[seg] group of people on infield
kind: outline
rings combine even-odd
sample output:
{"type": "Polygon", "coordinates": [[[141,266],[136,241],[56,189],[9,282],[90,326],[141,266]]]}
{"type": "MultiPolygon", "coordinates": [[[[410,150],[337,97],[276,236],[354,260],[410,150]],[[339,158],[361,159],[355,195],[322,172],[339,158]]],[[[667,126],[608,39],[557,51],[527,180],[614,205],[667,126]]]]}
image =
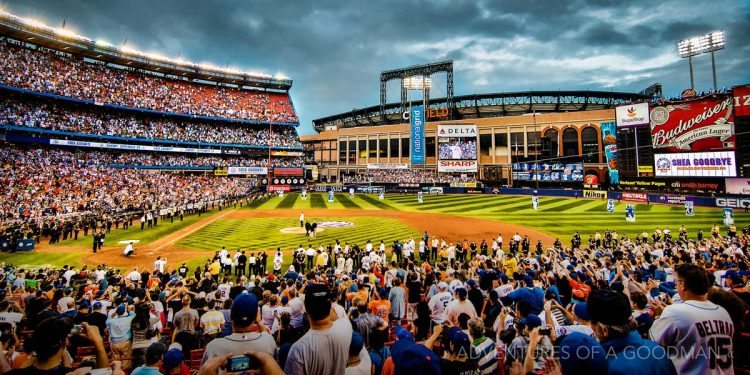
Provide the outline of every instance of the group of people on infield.
{"type": "Polygon", "coordinates": [[[29,269],[6,264],[1,268],[0,339],[5,355],[0,355],[0,372],[16,374],[67,373],[76,368],[110,368],[113,374],[187,374],[191,369],[205,375],[253,369],[260,374],[634,374],[729,374],[748,365],[748,317],[750,313],[750,264],[747,257],[750,230],[731,228],[725,233],[717,226],[701,237],[681,225],[676,236],[664,226],[631,236],[607,230],[582,235],[576,231],[567,239],[544,245],[520,232],[492,238],[450,239],[425,231],[420,239],[367,241],[363,244],[338,241],[269,252],[249,249],[222,249],[202,265],[168,264],[165,255],[159,255],[152,267],[118,270],[108,266],[29,269]]]}

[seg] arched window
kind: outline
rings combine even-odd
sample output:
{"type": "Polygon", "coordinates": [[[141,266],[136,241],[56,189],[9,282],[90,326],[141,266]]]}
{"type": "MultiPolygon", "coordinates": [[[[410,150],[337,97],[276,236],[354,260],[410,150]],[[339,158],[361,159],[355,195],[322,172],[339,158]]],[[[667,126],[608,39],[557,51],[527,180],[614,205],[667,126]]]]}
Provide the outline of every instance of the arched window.
{"type": "Polygon", "coordinates": [[[553,128],[545,130],[542,142],[542,159],[546,159],[557,158],[559,155],[558,151],[559,149],[559,134],[557,130],[553,128]]]}
{"type": "Polygon", "coordinates": [[[592,127],[587,127],[581,130],[582,147],[583,159],[585,163],[599,163],[599,149],[598,145],[599,137],[598,133],[596,129],[592,127]]]}
{"type": "Polygon", "coordinates": [[[563,156],[574,156],[578,155],[578,131],[574,128],[568,128],[563,131],[563,156]]]}

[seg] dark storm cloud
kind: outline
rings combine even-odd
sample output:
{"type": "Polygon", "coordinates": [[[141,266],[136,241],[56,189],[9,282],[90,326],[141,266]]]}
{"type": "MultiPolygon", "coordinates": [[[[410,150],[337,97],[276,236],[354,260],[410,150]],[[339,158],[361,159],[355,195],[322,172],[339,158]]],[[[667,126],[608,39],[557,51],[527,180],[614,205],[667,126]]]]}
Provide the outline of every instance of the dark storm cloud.
{"type": "MultiPolygon", "coordinates": [[[[717,53],[717,71],[720,87],[750,81],[750,46],[750,10],[744,2],[721,0],[691,4],[675,0],[656,2],[644,1],[584,0],[559,1],[543,0],[464,0],[310,1],[232,0],[194,1],[167,0],[157,1],[135,0],[123,2],[71,0],[0,1],[1,7],[20,16],[35,17],[56,27],[63,23],[84,35],[120,44],[127,38],[128,46],[169,56],[272,74],[281,73],[295,79],[291,95],[302,121],[302,132],[310,133],[312,119],[377,104],[380,71],[445,59],[454,59],[456,94],[544,89],[576,89],[638,91],[655,82],[662,82],[668,94],[676,94],[689,84],[687,64],[676,55],[677,40],[723,27],[727,33],[727,49],[717,53]]],[[[696,87],[703,89],[711,87],[710,56],[699,56],[695,59],[696,87]]],[[[444,95],[444,75],[435,78],[434,96],[444,95]]],[[[394,84],[390,85],[389,99],[399,97],[394,84]]]]}

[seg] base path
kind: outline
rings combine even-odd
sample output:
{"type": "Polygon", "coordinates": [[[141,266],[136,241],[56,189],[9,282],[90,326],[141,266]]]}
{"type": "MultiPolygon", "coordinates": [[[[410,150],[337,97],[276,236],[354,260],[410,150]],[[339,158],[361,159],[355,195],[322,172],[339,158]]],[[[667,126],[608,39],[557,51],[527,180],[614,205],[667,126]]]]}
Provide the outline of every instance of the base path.
{"type": "MultiPolygon", "coordinates": [[[[483,238],[490,242],[502,233],[506,248],[511,236],[516,233],[529,235],[534,241],[541,239],[545,247],[551,246],[556,238],[539,231],[512,224],[496,221],[442,214],[381,210],[329,209],[304,209],[306,218],[323,221],[327,217],[381,217],[395,219],[420,232],[427,231],[430,235],[445,238],[447,242],[454,242],[465,239],[474,240],[479,244],[483,238]]],[[[169,269],[176,267],[183,262],[193,258],[210,256],[210,252],[180,248],[176,244],[179,240],[201,229],[217,220],[225,218],[240,219],[283,217],[298,218],[301,210],[285,209],[263,210],[235,210],[229,209],[193,224],[150,243],[136,248],[136,255],[126,258],[121,254],[125,246],[106,246],[94,255],[88,247],[60,247],[45,245],[38,247],[39,252],[88,252],[80,260],[81,264],[92,265],[104,264],[116,267],[146,267],[150,270],[157,255],[167,255],[169,269]]],[[[268,244],[268,252],[275,248],[275,244],[268,244]]],[[[535,248],[535,241],[530,246],[535,248]]]]}

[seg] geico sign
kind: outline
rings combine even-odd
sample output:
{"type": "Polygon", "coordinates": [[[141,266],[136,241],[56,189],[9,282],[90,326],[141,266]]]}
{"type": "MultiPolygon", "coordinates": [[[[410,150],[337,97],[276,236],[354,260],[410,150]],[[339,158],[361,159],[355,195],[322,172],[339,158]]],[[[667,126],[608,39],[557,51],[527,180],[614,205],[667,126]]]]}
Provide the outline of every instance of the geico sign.
{"type": "MultiPolygon", "coordinates": [[[[447,108],[437,108],[433,109],[428,109],[425,113],[427,118],[443,118],[448,117],[449,112],[447,108]]],[[[405,120],[409,120],[410,118],[410,113],[407,111],[402,113],[402,119],[405,120]]]]}
{"type": "Polygon", "coordinates": [[[744,208],[746,204],[750,206],[750,199],[728,198],[716,198],[715,202],[716,206],[720,207],[739,208],[744,208]]]}

